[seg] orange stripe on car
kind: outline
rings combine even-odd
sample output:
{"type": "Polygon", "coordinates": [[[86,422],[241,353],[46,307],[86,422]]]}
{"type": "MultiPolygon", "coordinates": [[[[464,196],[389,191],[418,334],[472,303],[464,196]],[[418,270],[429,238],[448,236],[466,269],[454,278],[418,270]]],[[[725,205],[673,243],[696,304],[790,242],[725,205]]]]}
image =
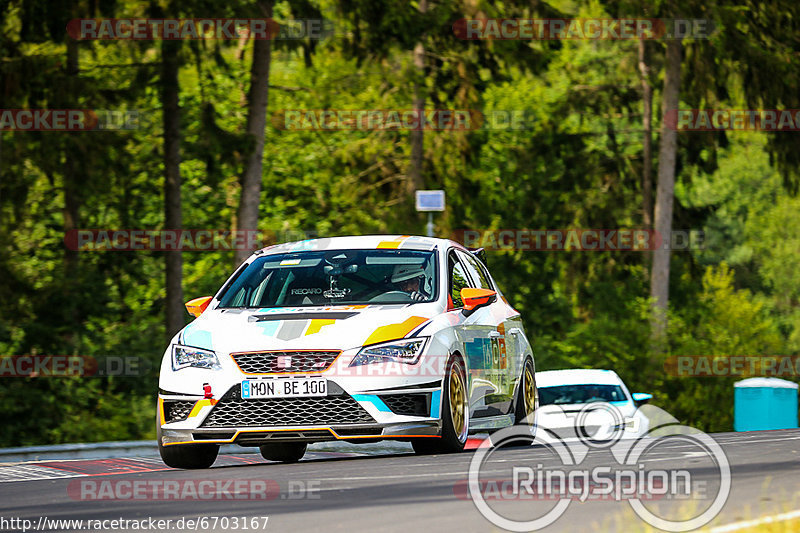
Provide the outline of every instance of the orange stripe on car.
{"type": "Polygon", "coordinates": [[[402,338],[415,329],[420,325],[429,319],[417,316],[413,316],[400,323],[382,326],[373,331],[364,343],[364,345],[368,345],[402,338]]]}

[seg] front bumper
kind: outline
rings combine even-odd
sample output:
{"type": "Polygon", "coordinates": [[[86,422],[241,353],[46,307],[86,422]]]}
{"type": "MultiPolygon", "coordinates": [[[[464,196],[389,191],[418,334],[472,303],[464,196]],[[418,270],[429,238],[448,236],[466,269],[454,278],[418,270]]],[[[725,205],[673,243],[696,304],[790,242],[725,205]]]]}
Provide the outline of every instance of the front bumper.
{"type": "Polygon", "coordinates": [[[172,445],[209,443],[214,444],[237,444],[241,446],[258,446],[269,442],[286,441],[318,442],[340,440],[381,440],[385,439],[402,440],[424,437],[438,437],[441,430],[437,421],[386,425],[376,424],[372,425],[343,427],[339,426],[282,427],[269,426],[260,428],[199,429],[191,430],[162,428],[162,444],[166,446],[172,445]]]}
{"type": "MultiPolygon", "coordinates": [[[[437,358],[411,365],[400,363],[373,364],[355,367],[348,366],[360,348],[339,352],[327,368],[315,370],[312,357],[330,354],[321,350],[297,350],[291,353],[292,364],[304,368],[298,372],[283,372],[271,366],[256,366],[275,359],[248,357],[220,356],[220,369],[187,368],[173,372],[168,350],[162,363],[158,409],[162,445],[198,443],[236,443],[247,447],[278,440],[324,441],[329,440],[404,439],[439,436],[441,431],[440,414],[443,367],[437,358]],[[241,380],[295,378],[311,376],[327,378],[327,397],[264,399],[241,399],[241,380]],[[212,398],[203,398],[206,383],[210,385],[212,398]]],[[[273,356],[287,352],[259,352],[273,356]]]]}
{"type": "Polygon", "coordinates": [[[375,439],[407,439],[419,437],[434,437],[440,435],[440,388],[350,394],[335,382],[328,380],[328,396],[322,397],[268,399],[241,399],[241,384],[234,385],[218,400],[163,393],[159,395],[158,405],[161,428],[161,441],[163,445],[199,443],[234,443],[244,446],[254,446],[273,441],[317,441],[375,439]]]}

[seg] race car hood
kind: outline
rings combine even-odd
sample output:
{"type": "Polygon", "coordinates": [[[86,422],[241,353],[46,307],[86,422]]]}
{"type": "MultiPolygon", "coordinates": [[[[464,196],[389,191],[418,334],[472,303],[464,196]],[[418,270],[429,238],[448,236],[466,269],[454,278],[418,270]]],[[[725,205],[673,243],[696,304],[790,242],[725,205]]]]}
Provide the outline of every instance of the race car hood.
{"type": "Polygon", "coordinates": [[[407,305],[353,306],[255,309],[209,309],[182,331],[178,341],[185,345],[214,350],[218,353],[227,353],[269,350],[300,350],[305,349],[344,350],[405,337],[420,331],[429,323],[429,319],[442,311],[436,303],[407,305]]]}
{"type": "Polygon", "coordinates": [[[622,402],[598,402],[594,404],[578,404],[544,405],[539,407],[537,411],[537,423],[541,426],[549,429],[568,428],[573,428],[580,425],[595,426],[613,425],[624,422],[625,418],[633,416],[637,407],[631,402],[624,401],[622,402]],[[600,406],[607,406],[606,409],[600,406]],[[593,405],[596,409],[592,410],[593,405]]]}

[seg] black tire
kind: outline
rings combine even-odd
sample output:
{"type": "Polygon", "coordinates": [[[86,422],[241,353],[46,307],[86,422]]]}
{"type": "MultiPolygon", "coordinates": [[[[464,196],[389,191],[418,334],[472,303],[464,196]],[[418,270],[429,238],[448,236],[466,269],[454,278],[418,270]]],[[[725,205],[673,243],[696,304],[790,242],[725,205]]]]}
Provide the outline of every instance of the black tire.
{"type": "Polygon", "coordinates": [[[439,453],[441,448],[439,443],[440,439],[435,437],[428,438],[417,438],[410,440],[415,454],[420,455],[427,455],[439,453]]]}
{"type": "Polygon", "coordinates": [[[168,466],[173,468],[188,469],[202,469],[209,468],[215,461],[218,455],[219,449],[219,445],[205,444],[177,445],[164,446],[159,443],[159,452],[164,463],[168,466]]]}
{"type": "Polygon", "coordinates": [[[308,446],[306,442],[276,442],[261,445],[260,450],[262,457],[267,460],[288,463],[297,463],[304,455],[308,446]]]}
{"type": "Polygon", "coordinates": [[[454,354],[448,362],[447,369],[442,389],[442,432],[440,438],[420,438],[411,440],[415,453],[422,455],[434,453],[455,453],[462,452],[466,444],[469,427],[469,401],[468,384],[463,360],[458,354],[454,354]],[[459,417],[451,408],[451,386],[454,386],[454,396],[460,396],[461,407],[456,410],[461,413],[459,417]]]}
{"type": "Polygon", "coordinates": [[[219,445],[209,444],[184,444],[165,446],[162,443],[162,435],[160,421],[160,414],[157,412],[157,439],[159,452],[163,462],[168,466],[172,468],[189,469],[202,469],[209,468],[215,461],[218,455],[219,449],[219,445]]]}
{"type": "Polygon", "coordinates": [[[530,359],[526,359],[520,378],[520,384],[516,400],[515,411],[515,424],[535,426],[535,413],[538,406],[538,393],[535,382],[535,375],[533,365],[530,359]],[[533,398],[529,397],[532,391],[533,398]]]}

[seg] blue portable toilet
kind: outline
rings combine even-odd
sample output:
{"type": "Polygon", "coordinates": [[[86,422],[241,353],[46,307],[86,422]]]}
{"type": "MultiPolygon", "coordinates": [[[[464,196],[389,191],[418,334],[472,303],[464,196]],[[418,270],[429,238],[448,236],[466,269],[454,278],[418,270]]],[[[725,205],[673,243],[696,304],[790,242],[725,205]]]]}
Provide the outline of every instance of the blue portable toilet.
{"type": "Polygon", "coordinates": [[[786,429],[798,427],[798,384],[777,378],[749,378],[735,383],[734,410],[734,431],[744,431],[786,429]]]}

